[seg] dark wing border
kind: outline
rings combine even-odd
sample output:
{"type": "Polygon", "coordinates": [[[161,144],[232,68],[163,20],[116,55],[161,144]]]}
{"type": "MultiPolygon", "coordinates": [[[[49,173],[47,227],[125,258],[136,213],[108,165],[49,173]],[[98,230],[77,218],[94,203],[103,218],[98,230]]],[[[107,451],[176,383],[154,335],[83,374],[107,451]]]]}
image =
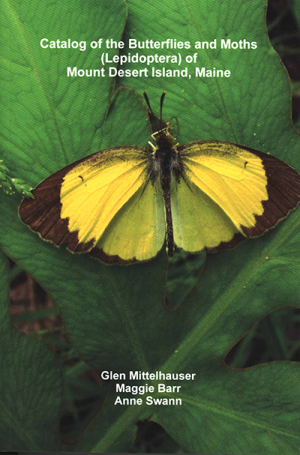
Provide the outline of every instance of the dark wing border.
{"type": "Polygon", "coordinates": [[[241,227],[247,237],[255,237],[261,235],[268,230],[275,227],[280,221],[287,217],[292,210],[296,209],[300,202],[300,174],[290,166],[279,159],[265,153],[246,147],[242,147],[246,150],[256,155],[261,158],[266,173],[267,181],[267,191],[269,199],[262,202],[264,210],[263,215],[255,215],[256,221],[256,225],[252,228],[241,227]]]}

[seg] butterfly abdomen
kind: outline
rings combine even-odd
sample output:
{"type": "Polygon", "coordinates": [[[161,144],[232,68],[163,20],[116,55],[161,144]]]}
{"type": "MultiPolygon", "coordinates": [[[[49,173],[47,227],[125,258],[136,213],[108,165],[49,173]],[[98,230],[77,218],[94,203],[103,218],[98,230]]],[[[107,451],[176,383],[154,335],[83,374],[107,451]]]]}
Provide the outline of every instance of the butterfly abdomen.
{"type": "Polygon", "coordinates": [[[174,138],[168,131],[164,130],[157,134],[156,141],[157,145],[152,166],[152,174],[155,180],[159,177],[160,182],[163,192],[165,205],[166,227],[166,237],[167,251],[169,256],[173,256],[174,246],[173,222],[172,220],[171,195],[171,179],[175,177],[178,182],[179,179],[182,165],[181,164],[179,155],[174,144],[174,138]]]}

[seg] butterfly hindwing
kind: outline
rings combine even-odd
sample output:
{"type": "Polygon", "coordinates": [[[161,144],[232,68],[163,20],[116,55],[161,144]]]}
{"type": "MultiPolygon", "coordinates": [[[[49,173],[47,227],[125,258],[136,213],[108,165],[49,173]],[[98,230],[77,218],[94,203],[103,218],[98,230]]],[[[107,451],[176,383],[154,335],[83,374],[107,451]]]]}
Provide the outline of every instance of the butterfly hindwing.
{"type": "Polygon", "coordinates": [[[173,183],[172,197],[174,240],[176,245],[193,252],[205,251],[217,251],[223,248],[231,248],[247,237],[254,237],[262,234],[267,230],[274,226],[294,208],[298,205],[300,198],[300,183],[299,174],[293,169],[281,161],[264,153],[245,147],[230,143],[214,141],[200,141],[187,144],[178,148],[184,165],[184,174],[177,184],[173,183]]]}
{"type": "Polygon", "coordinates": [[[153,184],[150,180],[145,186],[139,189],[136,193],[124,206],[118,213],[110,224],[108,228],[98,242],[95,248],[91,251],[91,255],[100,259],[108,263],[130,263],[148,260],[156,256],[158,252],[162,249],[165,239],[165,217],[163,193],[160,184],[153,184]]]}
{"type": "Polygon", "coordinates": [[[181,179],[179,183],[172,182],[171,193],[172,218],[173,222],[174,241],[177,246],[189,252],[199,252],[205,250],[213,252],[218,245],[227,243],[227,247],[233,247],[240,241],[244,239],[242,235],[222,209],[191,181],[181,179]]]}

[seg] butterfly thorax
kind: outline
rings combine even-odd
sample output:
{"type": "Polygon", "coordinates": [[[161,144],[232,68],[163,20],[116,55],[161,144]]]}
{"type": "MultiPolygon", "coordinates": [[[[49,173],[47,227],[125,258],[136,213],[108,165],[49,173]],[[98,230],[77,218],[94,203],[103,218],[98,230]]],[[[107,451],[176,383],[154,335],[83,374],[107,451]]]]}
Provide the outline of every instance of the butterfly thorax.
{"type": "Polygon", "coordinates": [[[153,134],[152,136],[156,143],[151,152],[151,156],[150,173],[152,181],[156,181],[159,177],[164,191],[170,187],[170,182],[172,177],[179,181],[183,168],[181,157],[177,149],[176,139],[171,135],[168,124],[167,127],[153,134]]]}

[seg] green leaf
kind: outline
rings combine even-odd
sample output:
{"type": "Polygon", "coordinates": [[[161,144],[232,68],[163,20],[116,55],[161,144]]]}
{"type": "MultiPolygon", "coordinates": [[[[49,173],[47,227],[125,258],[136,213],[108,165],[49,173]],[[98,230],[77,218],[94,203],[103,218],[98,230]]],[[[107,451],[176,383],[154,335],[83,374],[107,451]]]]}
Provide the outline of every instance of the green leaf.
{"type": "Polygon", "coordinates": [[[63,450],[60,441],[58,429],[60,415],[62,388],[62,378],[58,361],[54,353],[42,343],[37,340],[30,338],[19,332],[11,326],[8,309],[9,297],[9,283],[8,262],[0,249],[0,318],[1,322],[0,363],[0,372],[1,420],[0,431],[1,449],[8,451],[30,451],[63,450]]]}
{"type": "MultiPolygon", "coordinates": [[[[152,394],[157,397],[183,398],[182,406],[115,406],[114,382],[99,415],[74,450],[97,452],[128,450],[133,441],[136,421],[152,417],[187,451],[200,453],[257,454],[270,455],[295,454],[300,442],[299,407],[299,365],[295,363],[272,363],[245,370],[234,370],[224,365],[223,358],[229,350],[257,320],[279,307],[299,304],[299,209],[274,230],[231,251],[210,255],[198,283],[178,311],[167,312],[163,305],[167,264],[164,252],[148,263],[129,266],[106,266],[83,255],[76,256],[43,241],[19,221],[17,214],[18,198],[1,195],[0,241],[5,252],[25,270],[32,274],[53,297],[62,313],[68,335],[86,363],[99,369],[127,373],[131,370],[197,373],[194,381],[173,382],[182,387],[179,393],[152,394]]],[[[76,4],[50,5],[44,1],[5,4],[9,26],[18,41],[3,58],[2,82],[10,90],[1,107],[8,113],[2,129],[6,163],[22,178],[34,185],[65,164],[102,148],[124,144],[145,145],[150,138],[144,109],[132,90],[121,90],[106,116],[112,80],[87,78],[72,80],[64,77],[66,66],[97,67],[98,52],[40,50],[38,37],[64,35],[88,40],[100,36],[121,40],[125,17],[124,4],[118,1],[102,4],[77,0],[76,4]]],[[[146,39],[165,40],[174,36],[178,40],[207,41],[217,38],[245,39],[259,43],[256,50],[199,51],[201,66],[230,69],[233,75],[228,79],[174,79],[132,78],[121,82],[141,91],[146,89],[155,110],[162,90],[167,90],[163,117],[179,116],[180,143],[203,139],[229,140],[269,152],[299,169],[299,138],[292,128],[290,118],[290,90],[288,78],[266,35],[264,4],[260,1],[207,0],[149,3],[143,9],[139,0],[131,0],[125,36],[146,39]]],[[[144,49],[146,56],[153,51],[144,49]]],[[[180,289],[178,295],[187,294],[180,289]]]]}

